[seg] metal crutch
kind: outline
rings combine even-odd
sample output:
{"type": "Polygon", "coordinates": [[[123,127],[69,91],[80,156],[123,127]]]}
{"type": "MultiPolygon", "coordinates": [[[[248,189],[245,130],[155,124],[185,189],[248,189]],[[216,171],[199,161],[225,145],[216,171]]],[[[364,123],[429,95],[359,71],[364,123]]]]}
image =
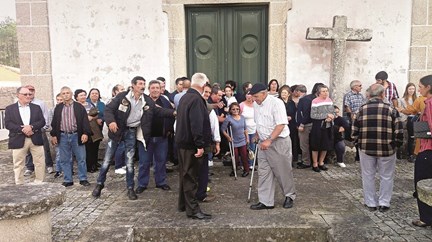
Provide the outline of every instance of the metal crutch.
{"type": "Polygon", "coordinates": [[[228,124],[229,135],[231,138],[231,142],[229,142],[229,145],[231,157],[232,161],[233,169],[235,177],[235,180],[237,180],[236,166],[235,153],[234,142],[233,138],[232,131],[231,123],[228,124]]]}
{"type": "Polygon", "coordinates": [[[250,201],[252,187],[253,181],[253,179],[255,167],[257,156],[258,146],[258,142],[256,142],[256,144],[254,154],[253,164],[252,169],[251,180],[250,180],[248,196],[247,202],[249,203],[250,201]]]}

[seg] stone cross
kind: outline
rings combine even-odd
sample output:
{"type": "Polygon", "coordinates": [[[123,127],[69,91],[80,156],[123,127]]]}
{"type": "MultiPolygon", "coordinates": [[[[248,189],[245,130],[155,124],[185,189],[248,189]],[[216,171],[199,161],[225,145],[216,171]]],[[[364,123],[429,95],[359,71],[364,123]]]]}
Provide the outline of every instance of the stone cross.
{"type": "Polygon", "coordinates": [[[332,49],[330,81],[329,89],[331,94],[331,97],[335,105],[338,105],[343,111],[343,98],[344,92],[343,88],[346,57],[346,41],[370,41],[372,38],[372,29],[357,29],[347,28],[347,16],[334,16],[333,21],[333,28],[315,27],[310,27],[307,29],[306,40],[332,40],[332,49]]]}

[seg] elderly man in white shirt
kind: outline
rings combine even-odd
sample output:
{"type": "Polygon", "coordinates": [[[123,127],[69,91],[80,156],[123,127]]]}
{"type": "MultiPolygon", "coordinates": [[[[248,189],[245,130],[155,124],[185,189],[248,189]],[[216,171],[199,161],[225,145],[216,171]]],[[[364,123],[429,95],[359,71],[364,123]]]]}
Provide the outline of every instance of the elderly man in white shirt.
{"type": "Polygon", "coordinates": [[[291,163],[292,163],[292,148],[291,141],[289,136],[288,121],[285,114],[285,108],[283,102],[279,99],[272,96],[268,95],[266,86],[261,83],[257,83],[251,89],[249,94],[253,95],[256,127],[257,130],[255,139],[259,139],[260,142],[259,147],[260,149],[257,156],[258,164],[258,192],[259,202],[249,207],[254,210],[269,209],[274,209],[274,198],[276,179],[279,184],[285,196],[285,200],[283,206],[285,208],[291,208],[296,195],[291,163]]]}

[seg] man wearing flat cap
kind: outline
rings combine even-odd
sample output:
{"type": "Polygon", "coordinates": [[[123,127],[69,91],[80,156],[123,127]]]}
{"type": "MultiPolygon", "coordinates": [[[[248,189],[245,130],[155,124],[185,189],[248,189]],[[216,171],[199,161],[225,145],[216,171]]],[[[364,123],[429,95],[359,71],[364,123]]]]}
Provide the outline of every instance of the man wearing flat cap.
{"type": "Polygon", "coordinates": [[[250,206],[251,210],[274,209],[274,197],[276,181],[280,185],[285,197],[283,208],[291,208],[296,195],[292,171],[292,147],[289,135],[288,122],[283,101],[275,97],[268,95],[266,86],[261,83],[256,83],[251,89],[249,93],[253,96],[254,101],[254,114],[257,129],[255,139],[259,139],[259,146],[260,150],[257,155],[258,167],[258,193],[259,203],[250,206]]]}

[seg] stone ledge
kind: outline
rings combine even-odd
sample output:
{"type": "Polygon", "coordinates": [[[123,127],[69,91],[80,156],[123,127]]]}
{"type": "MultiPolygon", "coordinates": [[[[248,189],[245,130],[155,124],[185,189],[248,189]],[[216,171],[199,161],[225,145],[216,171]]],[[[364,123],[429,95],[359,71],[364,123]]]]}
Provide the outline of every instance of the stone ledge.
{"type": "Polygon", "coordinates": [[[419,200],[429,205],[430,206],[432,206],[432,179],[426,179],[418,182],[417,183],[417,188],[418,196],[419,200]]]}
{"type": "Polygon", "coordinates": [[[6,185],[0,185],[0,220],[11,219],[24,218],[44,213],[53,207],[63,204],[66,199],[66,189],[59,184],[49,183],[41,183],[43,184],[15,185],[8,184],[6,185]]]}

